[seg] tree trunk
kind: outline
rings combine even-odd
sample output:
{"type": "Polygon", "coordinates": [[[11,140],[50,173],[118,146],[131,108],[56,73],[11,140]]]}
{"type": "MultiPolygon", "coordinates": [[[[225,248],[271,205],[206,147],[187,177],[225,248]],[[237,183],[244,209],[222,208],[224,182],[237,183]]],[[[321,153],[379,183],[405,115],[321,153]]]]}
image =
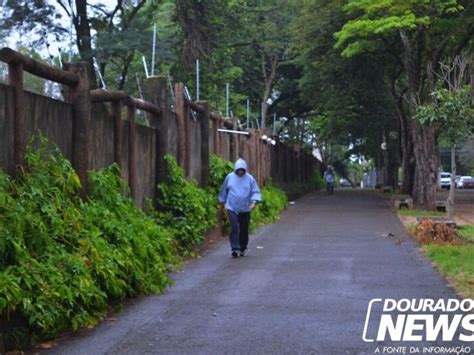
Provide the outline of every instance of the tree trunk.
{"type": "Polygon", "coordinates": [[[270,74],[267,74],[266,67],[265,58],[266,57],[262,56],[262,69],[264,77],[264,91],[262,101],[262,111],[261,124],[261,128],[265,128],[266,124],[265,122],[268,110],[268,104],[267,102],[270,97],[272,90],[273,84],[276,76],[276,72],[278,64],[278,59],[275,57],[271,59],[271,64],[270,74]]]}
{"type": "Polygon", "coordinates": [[[88,17],[87,12],[87,0],[76,0],[76,15],[73,19],[74,24],[76,32],[76,41],[79,52],[82,60],[88,62],[90,66],[91,70],[89,72],[89,84],[91,85],[91,89],[97,88],[97,81],[94,69],[92,47],[90,26],[88,17]]]}
{"type": "Polygon", "coordinates": [[[383,158],[383,153],[378,152],[376,158],[376,185],[381,186],[385,185],[384,184],[384,168],[383,163],[384,159],[383,158]]]}
{"type": "Polygon", "coordinates": [[[470,71],[470,86],[471,90],[470,93],[471,101],[471,105],[473,105],[474,107],[474,54],[471,54],[470,59],[469,69],[470,71]]]}
{"type": "Polygon", "coordinates": [[[402,144],[402,163],[401,163],[403,175],[402,174],[401,189],[403,194],[413,195],[414,177],[414,166],[412,162],[413,152],[413,145],[410,133],[408,134],[406,144],[402,144]]]}
{"type": "Polygon", "coordinates": [[[455,156],[456,144],[452,143],[451,148],[451,181],[448,199],[447,200],[447,204],[448,219],[453,222],[454,212],[454,206],[455,188],[456,166],[455,156]]]}
{"type": "Polygon", "coordinates": [[[400,139],[401,157],[402,177],[401,186],[402,194],[412,195],[413,193],[414,167],[412,162],[413,152],[413,143],[411,135],[411,124],[410,120],[408,120],[403,108],[402,98],[401,97],[397,100],[396,106],[400,124],[400,139]]]}
{"type": "Polygon", "coordinates": [[[436,210],[436,195],[438,168],[438,163],[437,148],[435,142],[435,131],[433,127],[422,125],[414,121],[412,130],[414,145],[414,153],[416,161],[415,170],[415,175],[413,193],[413,200],[415,205],[423,209],[432,210],[436,210]]]}
{"type": "Polygon", "coordinates": [[[399,163],[398,154],[397,154],[393,151],[389,151],[388,154],[388,163],[386,168],[387,172],[385,185],[388,186],[392,186],[394,190],[398,189],[398,175],[399,163]]]}
{"type": "Polygon", "coordinates": [[[133,49],[127,56],[124,61],[123,65],[120,79],[118,87],[118,90],[123,90],[124,87],[126,82],[127,76],[129,69],[134,57],[135,52],[133,49]]]}
{"type": "Polygon", "coordinates": [[[396,110],[397,115],[399,122],[399,135],[400,153],[399,153],[402,171],[401,190],[402,194],[412,195],[413,191],[414,167],[412,162],[413,152],[413,144],[411,136],[410,123],[412,123],[408,119],[404,108],[403,101],[405,90],[399,93],[396,90],[396,82],[398,75],[392,77],[389,87],[389,93],[396,110]]]}
{"type": "MultiPolygon", "coordinates": [[[[413,191],[413,198],[414,204],[418,207],[429,210],[436,210],[436,192],[438,168],[438,161],[435,131],[433,127],[428,125],[422,125],[413,119],[411,123],[411,129],[413,144],[413,151],[415,159],[415,169],[413,191]]],[[[416,109],[420,101],[421,76],[422,72],[420,47],[421,33],[420,31],[410,34],[401,30],[400,35],[404,48],[404,52],[403,61],[407,77],[409,109],[411,117],[414,118],[416,114],[416,109]]]]}

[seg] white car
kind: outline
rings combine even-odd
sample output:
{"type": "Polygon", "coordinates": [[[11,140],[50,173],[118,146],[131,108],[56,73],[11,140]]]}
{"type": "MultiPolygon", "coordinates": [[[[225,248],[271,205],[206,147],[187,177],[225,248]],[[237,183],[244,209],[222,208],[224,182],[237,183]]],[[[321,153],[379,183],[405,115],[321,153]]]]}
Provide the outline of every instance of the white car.
{"type": "Polygon", "coordinates": [[[451,173],[445,172],[441,172],[440,177],[440,182],[441,188],[444,188],[449,189],[451,185],[451,173]]]}
{"type": "Polygon", "coordinates": [[[350,182],[346,179],[345,178],[341,178],[339,181],[339,185],[342,187],[349,187],[351,186],[350,182]]]}
{"type": "Polygon", "coordinates": [[[471,176],[461,176],[457,182],[456,185],[456,187],[461,189],[466,188],[474,188],[474,178],[471,176]]]}

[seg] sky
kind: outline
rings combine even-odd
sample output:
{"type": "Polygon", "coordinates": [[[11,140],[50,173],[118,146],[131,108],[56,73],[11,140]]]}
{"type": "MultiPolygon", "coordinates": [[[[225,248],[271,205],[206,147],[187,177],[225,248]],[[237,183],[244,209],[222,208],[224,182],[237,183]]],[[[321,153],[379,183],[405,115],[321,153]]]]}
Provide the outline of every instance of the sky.
{"type": "MultiPolygon", "coordinates": [[[[58,42],[55,38],[51,36],[48,41],[49,45],[49,50],[45,45],[35,50],[39,52],[41,56],[46,58],[52,55],[56,58],[59,54],[59,50],[60,48],[64,51],[68,52],[70,47],[71,36],[67,36],[63,37],[61,41],[58,42]]],[[[21,37],[19,33],[10,32],[10,36],[5,39],[8,47],[14,49],[18,49],[18,44],[23,45],[27,45],[31,38],[25,37],[27,38],[21,37]]],[[[94,5],[98,4],[102,4],[107,6],[107,8],[112,9],[116,5],[117,1],[115,0],[90,0],[87,2],[94,5]]],[[[70,20],[66,14],[63,9],[59,6],[56,0],[47,0],[47,2],[54,5],[63,16],[63,20],[70,20]]],[[[73,52],[78,52],[74,44],[72,48],[73,52]]]]}
{"type": "MultiPolygon", "coordinates": [[[[67,53],[71,47],[73,53],[77,53],[77,49],[74,42],[74,32],[73,37],[69,36],[64,36],[61,41],[57,41],[52,35],[48,40],[49,48],[44,45],[35,49],[41,56],[47,60],[50,60],[53,65],[61,66],[59,60],[60,48],[67,53]],[[53,59],[48,59],[53,55],[53,59]],[[70,45],[72,42],[72,48],[70,45]]],[[[4,39],[7,46],[13,49],[18,49],[18,45],[28,45],[34,38],[22,35],[17,32],[9,31],[10,36],[4,39]]],[[[89,4],[104,4],[110,9],[116,5],[116,0],[89,0],[89,4]]],[[[63,20],[70,20],[62,8],[58,5],[56,0],[47,0],[49,3],[54,5],[63,16],[63,20]]],[[[0,81],[4,81],[6,78],[6,64],[0,61],[0,81]]],[[[53,97],[58,98],[56,92],[53,97]]],[[[2,4],[2,0],[0,0],[0,5],[2,4]]]]}

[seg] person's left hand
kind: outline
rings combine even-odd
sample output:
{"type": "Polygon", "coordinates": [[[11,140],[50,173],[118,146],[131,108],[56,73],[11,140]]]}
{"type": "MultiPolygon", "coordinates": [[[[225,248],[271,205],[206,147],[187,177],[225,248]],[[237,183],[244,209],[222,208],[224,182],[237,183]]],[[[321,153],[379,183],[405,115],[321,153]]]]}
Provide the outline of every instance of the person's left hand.
{"type": "Polygon", "coordinates": [[[254,202],[252,202],[250,206],[250,210],[252,210],[256,207],[256,203],[254,202]]]}

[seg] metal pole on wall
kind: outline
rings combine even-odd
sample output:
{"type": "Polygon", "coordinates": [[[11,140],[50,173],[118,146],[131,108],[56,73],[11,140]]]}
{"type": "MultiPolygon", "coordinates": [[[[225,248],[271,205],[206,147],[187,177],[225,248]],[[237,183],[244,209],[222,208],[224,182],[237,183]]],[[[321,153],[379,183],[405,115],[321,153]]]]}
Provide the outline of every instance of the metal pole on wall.
{"type": "Polygon", "coordinates": [[[94,68],[96,71],[99,77],[101,83],[104,90],[107,90],[106,84],[101,72],[100,69],[99,65],[95,57],[93,57],[93,62],[94,68]]]}
{"type": "Polygon", "coordinates": [[[276,112],[274,112],[273,121],[273,135],[275,135],[275,128],[276,116],[276,112]]]}
{"type": "Polygon", "coordinates": [[[226,117],[229,117],[229,107],[230,91],[230,84],[228,83],[226,83],[226,117]]]}
{"type": "Polygon", "coordinates": [[[199,59],[197,59],[196,62],[196,101],[200,101],[200,66],[199,59]]]}
{"type": "Polygon", "coordinates": [[[157,29],[157,25],[155,22],[153,32],[152,52],[152,60],[151,75],[154,76],[155,63],[156,49],[156,41],[157,29]]]}
{"type": "Polygon", "coordinates": [[[250,128],[249,126],[250,110],[250,101],[251,100],[247,99],[247,122],[246,126],[248,130],[250,128]]]}
{"type": "Polygon", "coordinates": [[[146,57],[142,56],[142,59],[144,67],[145,73],[147,78],[149,77],[148,70],[145,58],[146,57]]]}

